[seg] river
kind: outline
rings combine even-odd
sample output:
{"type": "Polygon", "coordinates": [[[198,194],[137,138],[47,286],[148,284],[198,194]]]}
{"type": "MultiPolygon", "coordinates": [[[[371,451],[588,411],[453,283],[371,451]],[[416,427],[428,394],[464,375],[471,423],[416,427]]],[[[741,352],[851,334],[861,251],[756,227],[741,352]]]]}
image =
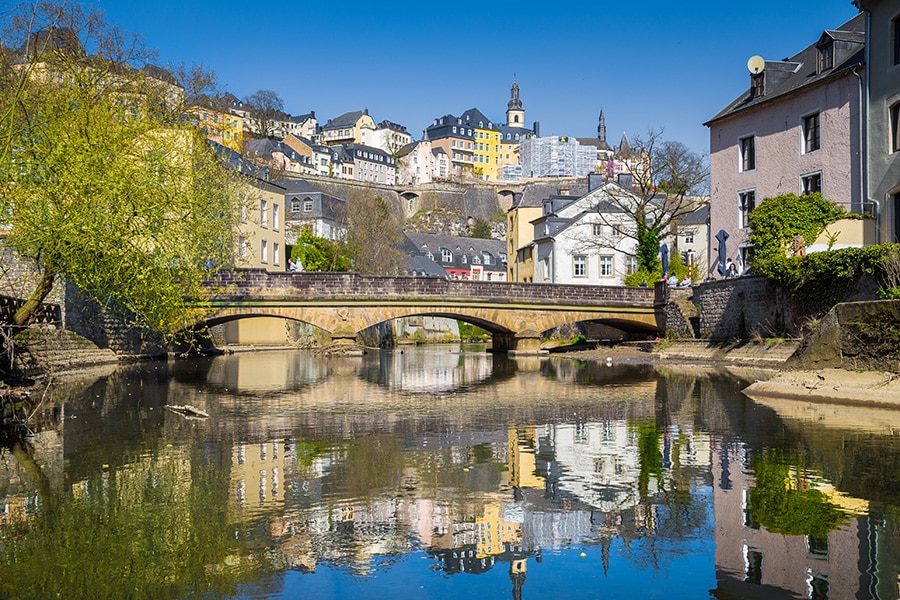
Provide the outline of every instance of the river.
{"type": "Polygon", "coordinates": [[[8,440],[0,452],[0,598],[548,598],[899,598],[900,594],[900,412],[831,406],[807,412],[792,402],[757,404],[739,392],[759,373],[687,367],[611,364],[550,357],[511,359],[474,347],[432,346],[370,352],[361,357],[324,358],[305,351],[272,351],[123,366],[99,374],[56,380],[32,420],[32,432],[21,440],[8,440]],[[165,406],[190,405],[209,416],[178,414],[165,406]]]}

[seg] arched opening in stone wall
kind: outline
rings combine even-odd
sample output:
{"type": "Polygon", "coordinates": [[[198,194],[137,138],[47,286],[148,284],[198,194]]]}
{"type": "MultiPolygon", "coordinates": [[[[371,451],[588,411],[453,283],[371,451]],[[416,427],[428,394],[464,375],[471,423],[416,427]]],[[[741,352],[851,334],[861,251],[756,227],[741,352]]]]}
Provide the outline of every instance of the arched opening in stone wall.
{"type": "Polygon", "coordinates": [[[215,347],[221,349],[238,346],[281,346],[312,347],[328,343],[330,338],[328,332],[312,324],[286,317],[265,315],[238,315],[219,319],[214,319],[207,322],[208,336],[215,347]]]}

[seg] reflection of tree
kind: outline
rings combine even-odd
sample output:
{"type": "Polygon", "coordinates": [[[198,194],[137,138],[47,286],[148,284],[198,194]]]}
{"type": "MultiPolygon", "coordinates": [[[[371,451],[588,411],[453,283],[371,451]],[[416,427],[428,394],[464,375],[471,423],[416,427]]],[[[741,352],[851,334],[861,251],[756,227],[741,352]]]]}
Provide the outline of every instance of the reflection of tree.
{"type": "Polygon", "coordinates": [[[125,468],[101,471],[61,493],[42,493],[39,508],[33,519],[22,521],[7,531],[0,553],[4,576],[0,580],[0,596],[21,598],[175,598],[203,594],[213,597],[234,594],[239,582],[251,573],[253,560],[224,567],[234,551],[221,500],[223,472],[217,469],[192,469],[189,459],[181,454],[160,452],[160,456],[148,457],[125,468]]]}
{"type": "Polygon", "coordinates": [[[756,486],[750,490],[750,503],[754,518],[769,531],[789,535],[804,535],[816,538],[825,538],[829,532],[839,527],[847,516],[819,490],[811,488],[808,480],[796,472],[792,475],[792,468],[777,451],[769,451],[761,455],[753,464],[756,481],[756,486]]]}

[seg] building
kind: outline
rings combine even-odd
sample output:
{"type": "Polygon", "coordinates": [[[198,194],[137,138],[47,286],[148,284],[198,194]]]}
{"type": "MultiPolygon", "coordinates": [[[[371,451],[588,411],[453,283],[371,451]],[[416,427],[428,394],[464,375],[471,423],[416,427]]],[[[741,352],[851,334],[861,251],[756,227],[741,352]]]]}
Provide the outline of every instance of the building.
{"type": "Polygon", "coordinates": [[[449,157],[443,149],[433,147],[431,142],[425,133],[422,140],[410,143],[399,151],[397,157],[398,183],[405,185],[415,185],[429,183],[436,180],[447,179],[451,169],[449,157]]]}
{"type": "Polygon", "coordinates": [[[600,176],[589,179],[590,190],[585,196],[555,195],[542,200],[542,215],[534,220],[533,281],[537,283],[548,283],[594,285],[624,285],[625,276],[637,270],[635,230],[633,219],[620,205],[631,197],[631,193],[612,182],[600,185],[600,176]]]}
{"type": "Polygon", "coordinates": [[[605,173],[608,161],[612,159],[614,155],[614,151],[607,141],[606,137],[607,135],[606,125],[603,110],[600,110],[598,122],[598,134],[596,138],[575,138],[581,146],[591,146],[595,148],[596,152],[596,166],[594,171],[598,173],[605,173]]]}
{"type": "Polygon", "coordinates": [[[527,178],[546,177],[571,177],[584,176],[595,171],[597,164],[597,149],[592,146],[583,146],[574,138],[562,136],[539,137],[529,136],[519,143],[519,162],[522,168],[522,175],[527,178]]]}
{"type": "Polygon", "coordinates": [[[297,150],[285,143],[267,138],[261,138],[247,141],[244,148],[244,158],[258,165],[267,167],[271,175],[276,177],[286,174],[308,175],[317,173],[312,157],[297,150]]]}
{"type": "Polygon", "coordinates": [[[188,109],[186,115],[193,125],[199,129],[201,134],[209,140],[227,147],[237,152],[242,152],[244,123],[243,118],[223,110],[206,107],[195,106],[188,109]]]}
{"type": "Polygon", "coordinates": [[[755,55],[748,62],[749,78],[747,90],[705,124],[710,128],[710,175],[711,191],[710,227],[714,235],[723,230],[728,236],[728,252],[739,263],[747,264],[749,249],[749,213],[761,200],[787,193],[800,194],[819,192],[827,199],[854,212],[871,211],[873,207],[862,191],[862,124],[865,72],[865,15],[861,13],[835,30],[824,31],[818,39],[787,60],[766,60],[755,55]]]}
{"type": "Polygon", "coordinates": [[[369,136],[369,145],[380,149],[395,157],[400,150],[412,142],[412,135],[407,131],[406,127],[384,119],[382,122],[378,123],[374,131],[369,136]]]}
{"type": "MultiPolygon", "coordinates": [[[[475,238],[440,234],[422,233],[406,231],[403,248],[408,257],[421,256],[431,260],[443,269],[451,279],[465,279],[489,281],[506,281],[507,262],[506,243],[502,240],[475,238]]],[[[424,263],[418,262],[420,270],[424,263]]]]}
{"type": "Polygon", "coordinates": [[[284,188],[277,184],[268,180],[268,169],[245,161],[241,155],[226,147],[212,143],[211,144],[227,168],[241,174],[239,192],[243,199],[243,206],[235,244],[235,268],[258,268],[270,271],[284,271],[286,263],[284,215],[284,188]]]}
{"type": "Polygon", "coordinates": [[[425,132],[425,137],[431,140],[433,148],[440,148],[451,159],[450,177],[460,179],[501,180],[505,165],[517,165],[519,142],[535,132],[524,126],[524,111],[519,94],[518,84],[514,81],[511,91],[511,98],[508,104],[506,124],[493,121],[476,108],[471,108],[457,117],[451,113],[435,119],[425,132]]]}
{"type": "Polygon", "coordinates": [[[709,220],[710,208],[708,202],[681,218],[675,227],[673,242],[673,252],[680,253],[683,264],[687,266],[690,274],[695,280],[703,277],[709,270],[711,260],[708,255],[709,241],[709,220]]]}
{"type": "Polygon", "coordinates": [[[332,148],[317,143],[311,138],[290,134],[284,138],[284,144],[288,146],[300,154],[308,157],[310,162],[314,167],[315,174],[324,177],[330,176],[332,171],[331,160],[332,152],[332,148]]]}
{"type": "Polygon", "coordinates": [[[321,128],[319,141],[327,146],[338,145],[345,143],[370,144],[369,138],[373,135],[376,129],[375,122],[368,113],[368,108],[361,111],[348,112],[327,121],[325,125],[321,128]]]}
{"type": "Polygon", "coordinates": [[[900,65],[900,4],[895,0],[857,0],[853,3],[861,9],[867,22],[865,70],[867,104],[865,111],[867,125],[862,131],[866,168],[863,174],[863,200],[866,210],[871,210],[879,217],[875,243],[900,241],[900,98],[897,71],[900,65]]]}
{"type": "Polygon", "coordinates": [[[587,193],[589,187],[585,184],[572,184],[563,186],[549,183],[536,182],[527,184],[522,193],[514,195],[513,202],[507,213],[507,253],[510,258],[507,267],[509,281],[520,282],[532,282],[534,278],[534,226],[531,222],[543,215],[543,200],[552,195],[570,195],[576,198],[587,193]]]}
{"type": "Polygon", "coordinates": [[[356,180],[387,185],[395,185],[397,180],[396,159],[390,154],[381,149],[361,144],[347,143],[341,145],[345,158],[341,158],[346,164],[346,157],[353,162],[353,172],[351,178],[356,180]]]}
{"type": "Polygon", "coordinates": [[[306,228],[316,237],[337,241],[345,239],[347,230],[346,219],[345,200],[334,197],[322,191],[307,180],[299,179],[276,181],[284,190],[284,204],[286,208],[285,223],[285,242],[290,245],[294,245],[301,231],[306,228]]]}

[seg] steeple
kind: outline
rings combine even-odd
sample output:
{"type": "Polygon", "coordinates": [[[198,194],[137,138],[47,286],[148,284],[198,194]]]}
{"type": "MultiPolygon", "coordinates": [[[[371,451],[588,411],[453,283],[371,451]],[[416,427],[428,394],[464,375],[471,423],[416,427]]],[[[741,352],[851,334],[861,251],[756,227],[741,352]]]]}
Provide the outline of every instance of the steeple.
{"type": "Polygon", "coordinates": [[[607,160],[612,158],[613,152],[612,148],[609,145],[606,138],[606,127],[604,114],[602,108],[601,108],[599,116],[599,121],[597,130],[598,134],[598,141],[597,145],[598,151],[598,160],[607,160]]]}
{"type": "Polygon", "coordinates": [[[514,127],[524,127],[524,111],[522,103],[519,97],[519,87],[514,75],[514,81],[511,88],[511,97],[508,103],[508,108],[506,112],[507,118],[507,126],[514,127]]]}

